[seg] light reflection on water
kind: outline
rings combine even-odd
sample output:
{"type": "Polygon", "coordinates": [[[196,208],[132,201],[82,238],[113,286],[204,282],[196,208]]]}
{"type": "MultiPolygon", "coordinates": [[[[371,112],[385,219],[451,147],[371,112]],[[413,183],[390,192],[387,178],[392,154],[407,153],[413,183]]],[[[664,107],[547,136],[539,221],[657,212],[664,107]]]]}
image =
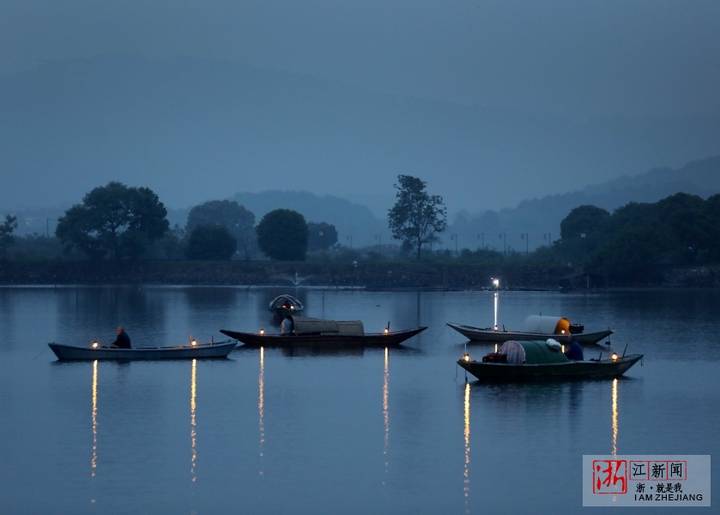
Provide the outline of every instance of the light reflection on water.
{"type": "Polygon", "coordinates": [[[383,481],[384,486],[386,483],[386,479],[389,469],[389,449],[390,427],[389,400],[389,384],[390,380],[389,365],[389,350],[386,346],[384,349],[384,364],[383,377],[382,400],[383,427],[384,431],[383,446],[384,470],[385,475],[383,481]]]}
{"type": "Polygon", "coordinates": [[[197,359],[192,359],[191,366],[190,393],[190,424],[191,428],[190,432],[191,448],[191,480],[194,484],[197,480],[197,463],[198,459],[197,438],[197,422],[196,417],[197,401],[197,359]]]}
{"type": "Polygon", "coordinates": [[[265,405],[264,362],[264,347],[260,347],[259,352],[258,394],[258,399],[257,403],[258,419],[259,443],[259,456],[260,460],[258,472],[260,476],[264,475],[263,463],[264,457],[265,433],[265,405]]]}
{"type": "Polygon", "coordinates": [[[619,425],[618,398],[618,387],[619,379],[615,377],[612,381],[611,392],[612,403],[611,416],[611,453],[614,457],[617,453],[617,449],[619,425]]]}
{"type": "Polygon", "coordinates": [[[98,373],[99,361],[95,359],[92,363],[91,399],[91,419],[92,441],[90,466],[91,472],[91,476],[93,479],[96,475],[98,460],[97,446],[98,428],[98,373]]]}
{"type": "Polygon", "coordinates": [[[471,384],[467,381],[464,388],[463,411],[463,418],[464,424],[463,428],[464,444],[464,457],[463,480],[463,492],[465,512],[470,514],[470,474],[471,452],[471,444],[470,440],[471,434],[471,384]]]}

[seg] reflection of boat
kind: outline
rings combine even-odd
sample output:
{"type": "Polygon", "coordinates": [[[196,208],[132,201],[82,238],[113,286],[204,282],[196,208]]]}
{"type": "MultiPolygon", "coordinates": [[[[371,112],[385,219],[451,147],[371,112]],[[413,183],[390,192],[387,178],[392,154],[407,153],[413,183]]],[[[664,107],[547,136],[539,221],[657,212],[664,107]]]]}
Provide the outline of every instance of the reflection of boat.
{"type": "Polygon", "coordinates": [[[358,321],[337,321],[313,319],[293,316],[293,329],[292,334],[266,334],[263,329],[258,333],[251,333],[221,330],[222,333],[250,346],[287,346],[310,347],[325,345],[356,347],[382,347],[395,346],[425,330],[426,326],[404,331],[391,331],[387,329],[381,333],[365,333],[362,322],[358,321]]]}
{"type": "Polygon", "coordinates": [[[582,344],[595,344],[613,333],[609,329],[595,332],[585,333],[582,324],[574,324],[564,317],[534,315],[526,318],[524,331],[512,331],[504,329],[482,328],[452,323],[446,324],[470,340],[485,342],[500,343],[511,340],[520,341],[546,340],[548,338],[552,338],[562,343],[567,343],[574,340],[582,344]]]}
{"type": "Polygon", "coordinates": [[[134,360],[193,359],[226,358],[236,345],[236,342],[224,341],[225,342],[169,347],[141,347],[128,349],[98,346],[95,342],[89,347],[73,346],[54,343],[49,343],[49,345],[60,361],[81,360],[134,360]]]}
{"type": "Polygon", "coordinates": [[[289,314],[299,313],[304,310],[304,306],[302,302],[294,296],[287,294],[282,294],[271,300],[268,307],[269,311],[279,318],[283,318],[289,314]]]}
{"type": "Polygon", "coordinates": [[[619,377],[642,358],[641,354],[624,355],[620,356],[614,353],[607,359],[598,359],[583,361],[571,361],[560,351],[541,341],[532,342],[515,342],[521,349],[521,357],[518,362],[478,361],[471,359],[467,353],[457,362],[460,366],[482,381],[513,381],[536,380],[574,379],[595,379],[619,377]]]}
{"type": "Polygon", "coordinates": [[[280,350],[283,356],[290,357],[306,357],[329,356],[363,356],[367,347],[355,344],[344,344],[322,345],[308,344],[310,345],[299,344],[282,346],[280,350]]]}

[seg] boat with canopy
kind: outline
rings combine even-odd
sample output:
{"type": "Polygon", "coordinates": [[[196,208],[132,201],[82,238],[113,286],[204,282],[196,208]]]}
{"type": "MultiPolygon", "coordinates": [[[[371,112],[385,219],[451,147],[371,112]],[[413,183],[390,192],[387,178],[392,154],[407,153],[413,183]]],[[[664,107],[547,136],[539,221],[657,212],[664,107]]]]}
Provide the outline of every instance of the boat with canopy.
{"type": "Polygon", "coordinates": [[[519,341],[545,340],[552,337],[562,343],[569,343],[572,339],[582,344],[595,344],[611,335],[613,331],[609,329],[591,332],[584,332],[584,325],[574,324],[566,317],[560,316],[532,315],[526,318],[522,331],[509,330],[504,327],[489,327],[483,328],[453,323],[447,323],[447,325],[470,340],[475,341],[494,343],[501,343],[512,340],[519,341]]]}
{"type": "Polygon", "coordinates": [[[389,323],[381,333],[366,333],[362,321],[346,321],[326,320],[296,316],[289,316],[292,322],[292,330],[284,334],[267,334],[263,328],[256,333],[227,330],[221,330],[222,333],[249,346],[300,346],[333,345],[374,346],[379,347],[396,346],[422,332],[427,327],[420,327],[413,329],[401,331],[390,331],[389,323]]]}
{"type": "Polygon", "coordinates": [[[498,352],[488,354],[479,361],[472,359],[467,352],[458,360],[457,364],[481,381],[529,381],[579,379],[598,379],[618,377],[622,375],[636,363],[642,359],[642,354],[624,354],[611,353],[604,357],[602,353],[595,359],[573,361],[566,356],[562,344],[554,340],[546,341],[506,341],[498,352]]]}

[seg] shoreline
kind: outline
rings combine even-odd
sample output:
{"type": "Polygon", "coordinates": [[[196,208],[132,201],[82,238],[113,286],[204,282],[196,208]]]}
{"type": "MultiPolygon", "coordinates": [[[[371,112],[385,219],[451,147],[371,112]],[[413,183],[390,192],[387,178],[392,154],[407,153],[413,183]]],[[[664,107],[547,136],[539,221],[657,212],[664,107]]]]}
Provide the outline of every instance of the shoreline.
{"type": "Polygon", "coordinates": [[[0,262],[0,287],[55,287],[110,286],[227,287],[246,289],[273,288],[291,288],[384,291],[477,291],[489,290],[490,277],[502,277],[502,290],[515,291],[553,291],[567,293],[594,293],[649,290],[708,289],[720,287],[720,269],[710,267],[664,270],[659,283],[645,284],[608,284],[600,278],[594,278],[594,284],[587,288],[587,276],[577,269],[550,265],[532,265],[512,263],[493,265],[454,262],[410,261],[386,261],[351,263],[325,262],[227,261],[151,261],[129,262],[52,261],[48,262],[0,262]]]}

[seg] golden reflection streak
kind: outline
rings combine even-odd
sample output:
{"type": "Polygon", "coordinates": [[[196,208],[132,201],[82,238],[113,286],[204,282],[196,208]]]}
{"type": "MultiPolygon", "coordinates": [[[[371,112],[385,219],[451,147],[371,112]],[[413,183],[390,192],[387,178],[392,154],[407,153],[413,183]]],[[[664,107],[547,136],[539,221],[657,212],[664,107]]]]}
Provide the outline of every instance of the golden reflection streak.
{"type": "Polygon", "coordinates": [[[259,454],[261,461],[259,472],[260,477],[264,475],[264,471],[262,467],[262,461],[264,454],[265,433],[264,416],[264,347],[260,347],[259,358],[260,362],[259,364],[258,387],[258,419],[259,441],[259,454]]]}
{"type": "Polygon", "coordinates": [[[382,407],[384,431],[384,439],[383,452],[385,473],[387,474],[389,467],[389,435],[390,429],[389,406],[389,348],[385,346],[384,353],[384,367],[383,378],[382,401],[382,407]]]}
{"type": "Polygon", "coordinates": [[[470,483],[470,469],[471,455],[470,438],[471,434],[470,417],[471,413],[470,408],[470,397],[471,387],[469,382],[466,381],[464,393],[464,467],[463,474],[464,478],[463,483],[463,489],[466,514],[469,513],[470,483]]]}
{"type": "Polygon", "coordinates": [[[612,387],[611,394],[612,402],[611,425],[612,429],[611,448],[611,453],[614,457],[617,453],[617,443],[619,426],[618,417],[619,419],[618,404],[618,378],[614,378],[612,382],[612,387]]]}
{"type": "Polygon", "coordinates": [[[193,483],[197,481],[197,476],[196,472],[198,455],[197,448],[197,430],[196,411],[197,405],[196,401],[197,395],[197,359],[193,359],[191,366],[190,402],[190,414],[191,430],[190,434],[191,438],[191,479],[193,483]]]}
{"type": "Polygon", "coordinates": [[[94,360],[92,367],[91,400],[91,416],[92,438],[91,458],[90,462],[91,472],[91,477],[95,478],[98,458],[97,451],[97,437],[98,427],[97,423],[98,407],[98,368],[99,364],[98,360],[94,360]]]}

